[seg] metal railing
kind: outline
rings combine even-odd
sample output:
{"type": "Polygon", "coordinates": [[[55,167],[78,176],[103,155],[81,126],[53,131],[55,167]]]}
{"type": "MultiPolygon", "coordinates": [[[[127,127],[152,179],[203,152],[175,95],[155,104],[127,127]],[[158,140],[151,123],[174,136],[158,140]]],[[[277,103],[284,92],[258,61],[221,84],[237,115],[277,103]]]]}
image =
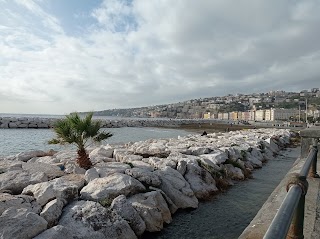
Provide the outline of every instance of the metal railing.
{"type": "Polygon", "coordinates": [[[277,213],[271,223],[266,233],[263,238],[266,239],[283,239],[287,238],[296,239],[303,239],[304,237],[303,231],[304,223],[305,198],[308,188],[307,176],[312,177],[319,177],[316,171],[317,161],[318,143],[318,139],[313,139],[313,144],[310,150],[306,160],[300,172],[301,173],[293,174],[287,185],[287,194],[282,203],[277,213]]]}

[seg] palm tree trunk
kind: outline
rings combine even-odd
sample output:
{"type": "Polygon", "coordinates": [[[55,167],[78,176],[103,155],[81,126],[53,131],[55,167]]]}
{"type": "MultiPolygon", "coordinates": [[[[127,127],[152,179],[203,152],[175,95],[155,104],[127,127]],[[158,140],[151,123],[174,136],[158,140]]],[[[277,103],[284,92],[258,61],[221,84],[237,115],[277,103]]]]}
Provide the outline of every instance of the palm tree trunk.
{"type": "Polygon", "coordinates": [[[89,157],[85,149],[86,148],[81,148],[77,151],[78,155],[77,162],[80,167],[86,169],[86,170],[91,168],[92,164],[92,162],[91,162],[89,157]]]}

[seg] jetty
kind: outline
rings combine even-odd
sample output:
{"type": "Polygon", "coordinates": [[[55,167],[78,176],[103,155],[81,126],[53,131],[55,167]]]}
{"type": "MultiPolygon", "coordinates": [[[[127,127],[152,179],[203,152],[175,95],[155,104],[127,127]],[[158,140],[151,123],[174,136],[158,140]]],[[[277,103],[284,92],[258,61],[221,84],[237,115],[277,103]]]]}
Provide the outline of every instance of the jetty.
{"type": "Polygon", "coordinates": [[[45,152],[40,151],[23,152],[0,159],[0,238],[75,238],[138,238],[145,232],[156,232],[172,221],[172,215],[179,209],[198,208],[199,201],[211,200],[213,196],[233,185],[234,180],[240,181],[250,177],[252,171],[270,161],[282,150],[291,144],[296,134],[286,129],[251,129],[221,133],[210,133],[206,135],[195,134],[175,139],[154,139],[121,145],[103,145],[89,149],[91,162],[95,165],[87,170],[76,166],[76,151],[45,152]]]}

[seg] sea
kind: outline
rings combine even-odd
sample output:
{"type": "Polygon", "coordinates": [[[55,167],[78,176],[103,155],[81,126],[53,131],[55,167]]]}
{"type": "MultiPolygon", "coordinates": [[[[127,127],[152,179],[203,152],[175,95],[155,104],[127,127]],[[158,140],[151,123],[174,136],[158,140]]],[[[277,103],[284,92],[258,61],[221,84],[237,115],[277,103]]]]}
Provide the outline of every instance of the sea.
{"type": "MultiPolygon", "coordinates": [[[[74,149],[73,145],[63,145],[65,146],[48,144],[49,140],[55,137],[54,129],[0,129],[0,156],[7,156],[16,154],[22,152],[34,150],[40,150],[47,151],[51,149],[56,150],[61,150],[74,149]]],[[[121,144],[131,142],[143,141],[149,139],[171,138],[175,138],[188,135],[193,133],[188,131],[176,129],[169,129],[150,127],[125,127],[121,128],[107,128],[101,129],[114,135],[102,143],[105,144],[121,144]]],[[[18,118],[22,117],[33,118],[61,118],[65,116],[61,115],[46,115],[24,114],[0,114],[0,117],[13,117],[18,118]]],[[[100,119],[123,119],[125,118],[115,117],[98,116],[93,118],[100,119]]]]}

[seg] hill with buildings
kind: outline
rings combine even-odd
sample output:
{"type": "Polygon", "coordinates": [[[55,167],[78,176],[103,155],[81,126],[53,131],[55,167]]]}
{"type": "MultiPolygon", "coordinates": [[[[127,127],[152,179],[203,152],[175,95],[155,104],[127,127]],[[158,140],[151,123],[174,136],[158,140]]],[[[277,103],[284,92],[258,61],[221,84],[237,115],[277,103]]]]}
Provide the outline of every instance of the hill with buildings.
{"type": "Polygon", "coordinates": [[[308,115],[309,122],[319,120],[320,104],[320,93],[319,88],[315,88],[308,90],[303,90],[299,92],[271,91],[266,93],[239,94],[220,97],[215,97],[195,99],[176,103],[145,107],[122,109],[113,109],[94,112],[94,115],[99,116],[135,117],[154,118],[179,118],[183,119],[206,118],[211,118],[229,120],[237,120],[248,121],[253,120],[260,121],[289,120],[296,121],[305,120],[306,115],[308,115]]]}

